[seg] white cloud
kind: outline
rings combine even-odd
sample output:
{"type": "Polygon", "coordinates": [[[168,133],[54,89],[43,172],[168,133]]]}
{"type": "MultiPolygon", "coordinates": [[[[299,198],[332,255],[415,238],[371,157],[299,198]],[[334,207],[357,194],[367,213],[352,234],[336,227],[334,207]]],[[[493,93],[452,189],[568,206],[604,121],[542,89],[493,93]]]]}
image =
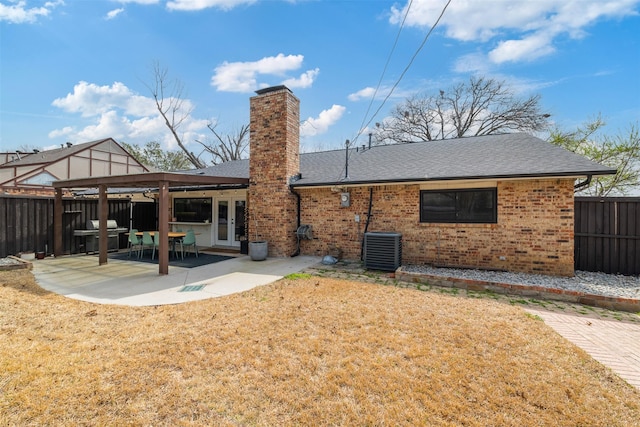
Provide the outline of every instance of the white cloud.
{"type": "MultiPolygon", "coordinates": [[[[88,117],[98,115],[117,107],[126,109],[127,105],[137,96],[122,83],[116,82],[111,86],[101,86],[83,81],[79,81],[74,87],[73,93],[69,93],[66,97],[55,99],[51,104],[68,112],[77,113],[81,113],[83,117],[88,117]]],[[[146,98],[150,101],[145,110],[146,114],[153,111],[153,100],[146,98]]],[[[132,108],[139,108],[138,104],[141,100],[137,99],[138,103],[133,103],[132,108]]]]}
{"type": "MultiPolygon", "coordinates": [[[[638,14],[635,10],[640,0],[543,0],[529,1],[493,0],[489,2],[478,1],[453,1],[447,9],[439,25],[444,30],[447,37],[462,41],[486,42],[490,40],[496,40],[498,46],[488,53],[487,59],[496,64],[537,59],[555,52],[554,42],[557,36],[566,35],[573,38],[584,37],[587,27],[599,20],[638,14]]],[[[447,0],[414,0],[405,25],[419,27],[430,28],[435,22],[447,0]]],[[[408,4],[401,8],[392,7],[390,20],[391,24],[401,24],[408,4]]],[[[459,63],[456,67],[463,68],[463,64],[459,63]]]]}
{"type": "Polygon", "coordinates": [[[489,52],[488,57],[493,63],[499,64],[505,62],[531,61],[552,53],[556,50],[551,43],[551,38],[548,34],[537,33],[535,35],[518,40],[511,40],[501,41],[496,48],[489,52]]]}
{"type": "Polygon", "coordinates": [[[291,78],[284,81],[282,83],[291,89],[298,88],[306,88],[311,86],[319,73],[319,68],[315,68],[314,70],[309,70],[304,73],[298,78],[291,78]]]}
{"type": "Polygon", "coordinates": [[[364,99],[369,100],[375,95],[375,100],[382,100],[388,97],[391,99],[403,99],[413,94],[416,90],[406,90],[395,88],[392,86],[383,85],[378,88],[377,93],[375,88],[369,87],[364,88],[354,93],[349,94],[347,98],[351,101],[356,102],[364,99]],[[389,93],[393,90],[393,93],[389,93]]]}
{"type": "Polygon", "coordinates": [[[494,64],[490,62],[486,55],[481,53],[472,53],[459,57],[455,62],[453,68],[454,71],[460,73],[469,73],[488,74],[491,69],[493,68],[494,64]]]}
{"type": "Polygon", "coordinates": [[[174,0],[167,2],[167,9],[173,10],[194,11],[209,8],[218,8],[224,10],[230,10],[237,6],[245,4],[249,5],[254,3],[258,0],[174,0]]]}
{"type": "Polygon", "coordinates": [[[124,9],[122,8],[117,8],[119,9],[115,9],[108,12],[105,18],[106,20],[110,20],[113,19],[124,11],[124,9]]]}
{"type": "MultiPolygon", "coordinates": [[[[258,75],[265,75],[286,76],[287,72],[299,69],[301,67],[304,57],[303,55],[285,55],[281,53],[276,56],[266,57],[257,61],[249,62],[223,62],[223,64],[215,68],[214,73],[211,79],[211,84],[219,91],[248,93],[254,91],[260,87],[270,86],[268,83],[258,82],[258,75]]],[[[291,78],[283,80],[293,85],[291,87],[309,87],[319,72],[318,68],[306,72],[296,79],[291,78]]]]}
{"type": "Polygon", "coordinates": [[[73,134],[74,130],[74,128],[70,126],[68,126],[61,129],[59,129],[49,132],[48,136],[53,139],[59,137],[68,135],[73,134]]]}
{"type": "Polygon", "coordinates": [[[351,101],[358,101],[362,99],[367,99],[371,98],[374,94],[375,92],[375,88],[371,87],[367,87],[365,88],[360,90],[354,93],[348,95],[348,99],[351,101]]]}
{"type": "MultiPolygon", "coordinates": [[[[81,142],[103,138],[110,137],[132,143],[145,143],[152,140],[159,141],[165,148],[172,149],[176,147],[175,141],[157,110],[154,99],[137,94],[120,82],[116,82],[112,85],[101,86],[82,81],[75,85],[73,91],[62,98],[55,99],[51,104],[67,112],[79,114],[91,123],[80,129],[68,126],[61,129],[56,129],[49,133],[50,138],[64,137],[71,142],[81,142]]],[[[204,131],[208,121],[188,115],[181,125],[178,131],[185,144],[194,143],[195,139],[201,139],[205,137],[204,131]]],[[[194,107],[190,100],[182,99],[182,106],[185,113],[191,111],[194,107]]]]}
{"type": "Polygon", "coordinates": [[[160,0],[112,0],[123,4],[127,4],[131,3],[138,4],[147,5],[151,5],[160,3],[160,0]]]}
{"type": "Polygon", "coordinates": [[[64,1],[60,0],[46,2],[41,6],[28,8],[26,2],[26,1],[21,0],[9,5],[0,2],[0,22],[5,21],[12,23],[31,23],[36,22],[39,17],[48,16],[52,9],[60,5],[64,5],[64,1]]]}
{"type": "Polygon", "coordinates": [[[322,111],[317,118],[308,117],[300,127],[300,136],[313,136],[325,133],[328,129],[340,119],[344,113],[346,109],[344,106],[334,104],[330,109],[322,111]]]}

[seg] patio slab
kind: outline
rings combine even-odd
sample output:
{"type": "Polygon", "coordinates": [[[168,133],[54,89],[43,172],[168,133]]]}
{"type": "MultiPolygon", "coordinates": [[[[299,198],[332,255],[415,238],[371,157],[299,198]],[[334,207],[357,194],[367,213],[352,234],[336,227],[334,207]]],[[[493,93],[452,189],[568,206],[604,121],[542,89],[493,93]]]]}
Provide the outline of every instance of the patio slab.
{"type": "Polygon", "coordinates": [[[126,261],[110,259],[107,264],[99,266],[97,256],[69,256],[33,261],[33,274],[38,284],[44,289],[74,299],[101,304],[112,304],[132,306],[145,306],[175,304],[218,297],[244,291],[273,282],[289,274],[298,272],[320,262],[321,258],[304,256],[292,258],[269,258],[263,261],[252,261],[247,255],[220,262],[193,268],[169,267],[169,275],[159,275],[157,265],[132,261],[126,261]],[[181,291],[186,286],[197,286],[203,285],[201,289],[193,291],[181,291]]]}

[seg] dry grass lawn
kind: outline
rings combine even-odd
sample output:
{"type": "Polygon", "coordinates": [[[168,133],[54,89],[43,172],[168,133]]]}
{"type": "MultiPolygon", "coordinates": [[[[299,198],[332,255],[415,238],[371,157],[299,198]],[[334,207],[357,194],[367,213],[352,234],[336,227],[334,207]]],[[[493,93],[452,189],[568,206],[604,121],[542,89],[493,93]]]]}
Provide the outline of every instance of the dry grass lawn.
{"type": "Polygon", "coordinates": [[[469,299],[408,289],[317,277],[288,279],[240,294],[181,305],[137,308],[98,305],[72,300],[42,290],[35,284],[30,271],[0,272],[0,425],[243,425],[364,425],[567,426],[632,426],[640,421],[640,393],[548,328],[543,322],[526,315],[521,309],[487,300],[469,299]]]}

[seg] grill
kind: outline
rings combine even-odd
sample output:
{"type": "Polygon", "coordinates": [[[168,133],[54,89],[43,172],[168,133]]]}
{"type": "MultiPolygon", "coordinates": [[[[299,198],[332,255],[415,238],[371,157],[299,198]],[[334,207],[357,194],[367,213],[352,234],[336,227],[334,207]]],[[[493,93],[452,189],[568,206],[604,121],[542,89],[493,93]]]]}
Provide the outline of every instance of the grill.
{"type": "MultiPolygon", "coordinates": [[[[84,245],[85,247],[85,252],[99,252],[99,220],[88,220],[86,223],[86,229],[82,230],[74,230],[74,236],[83,237],[85,241],[84,245]]],[[[108,251],[117,251],[119,248],[119,235],[129,230],[126,228],[118,227],[116,220],[107,220],[108,247],[108,251]]]]}

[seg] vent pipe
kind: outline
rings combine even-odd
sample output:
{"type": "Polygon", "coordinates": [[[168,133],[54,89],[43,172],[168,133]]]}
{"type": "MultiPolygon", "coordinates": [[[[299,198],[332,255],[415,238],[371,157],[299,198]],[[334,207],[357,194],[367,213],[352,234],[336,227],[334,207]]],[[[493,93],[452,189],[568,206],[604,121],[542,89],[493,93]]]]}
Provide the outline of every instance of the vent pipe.
{"type": "Polygon", "coordinates": [[[369,143],[368,148],[371,149],[372,141],[372,133],[370,133],[368,134],[369,138],[369,143]]]}
{"type": "Polygon", "coordinates": [[[350,141],[347,139],[345,143],[345,148],[346,146],[345,153],[345,175],[344,179],[348,179],[349,177],[348,173],[349,157],[349,147],[350,141]]]}

